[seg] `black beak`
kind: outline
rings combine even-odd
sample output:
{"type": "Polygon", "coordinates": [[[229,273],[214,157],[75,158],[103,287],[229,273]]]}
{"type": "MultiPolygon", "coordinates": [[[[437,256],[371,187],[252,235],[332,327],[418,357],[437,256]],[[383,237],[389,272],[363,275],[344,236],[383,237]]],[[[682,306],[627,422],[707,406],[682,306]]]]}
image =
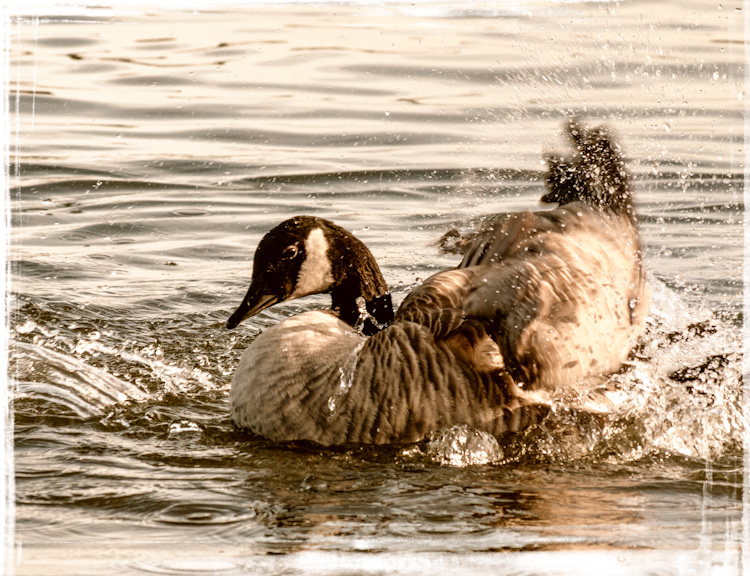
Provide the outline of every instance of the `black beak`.
{"type": "Polygon", "coordinates": [[[279,301],[277,296],[265,293],[266,292],[257,286],[252,282],[247,294],[238,308],[227,321],[227,328],[231,330],[241,323],[245,319],[255,315],[279,301]]]}

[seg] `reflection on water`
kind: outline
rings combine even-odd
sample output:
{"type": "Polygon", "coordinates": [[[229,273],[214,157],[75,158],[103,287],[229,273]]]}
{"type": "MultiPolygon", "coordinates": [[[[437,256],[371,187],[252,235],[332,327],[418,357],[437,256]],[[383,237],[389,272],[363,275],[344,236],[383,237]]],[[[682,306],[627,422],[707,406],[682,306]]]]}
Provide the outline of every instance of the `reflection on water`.
{"type": "Polygon", "coordinates": [[[742,4],[526,2],[502,4],[285,4],[248,9],[137,13],[90,7],[85,16],[20,15],[11,22],[11,268],[14,297],[9,325],[14,398],[16,500],[15,569],[19,574],[151,574],[428,573],[628,574],[639,573],[689,574],[740,573],[743,420],[741,403],[743,151],[742,4]],[[252,252],[265,231],[292,214],[318,214],[352,230],[373,250],[398,304],[419,280],[458,261],[435,244],[447,229],[473,230],[485,214],[538,207],[544,153],[561,148],[560,125],[573,114],[610,125],[623,143],[634,178],[647,264],[655,295],[646,333],[627,365],[606,383],[620,402],[610,418],[576,413],[562,398],[542,425],[499,443],[467,429],[442,430],[414,446],[320,448],[302,443],[278,446],[234,431],[228,419],[228,382],[243,350],[261,330],[301,311],[328,305],[327,297],[313,297],[276,306],[230,334],[223,326],[247,286],[252,252]]]}

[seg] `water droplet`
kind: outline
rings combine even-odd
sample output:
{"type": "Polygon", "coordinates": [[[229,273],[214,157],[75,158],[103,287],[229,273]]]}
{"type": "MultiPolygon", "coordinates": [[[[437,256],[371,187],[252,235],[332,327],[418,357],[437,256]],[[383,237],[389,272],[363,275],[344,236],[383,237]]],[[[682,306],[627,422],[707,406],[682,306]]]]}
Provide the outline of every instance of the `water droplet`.
{"type": "Polygon", "coordinates": [[[172,422],[169,427],[169,432],[167,433],[171,436],[175,434],[192,433],[202,433],[201,427],[196,423],[192,421],[186,420],[182,420],[178,422],[172,422]]]}
{"type": "Polygon", "coordinates": [[[16,331],[19,334],[28,334],[32,332],[37,328],[37,324],[34,321],[30,320],[22,325],[17,326],[16,331]]]}

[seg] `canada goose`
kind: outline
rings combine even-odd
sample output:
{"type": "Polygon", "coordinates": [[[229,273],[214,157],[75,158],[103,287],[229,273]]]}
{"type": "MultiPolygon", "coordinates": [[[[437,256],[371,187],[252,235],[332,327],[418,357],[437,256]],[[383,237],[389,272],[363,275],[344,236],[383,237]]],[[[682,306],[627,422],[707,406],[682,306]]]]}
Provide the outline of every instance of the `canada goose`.
{"type": "Polygon", "coordinates": [[[567,129],[576,150],[570,159],[549,157],[548,192],[541,200],[561,204],[551,211],[504,214],[488,219],[468,244],[459,268],[438,272],[412,291],[393,315],[389,290],[370,251],[357,238],[332,222],[311,216],[297,216],[278,225],[262,239],[255,253],[251,285],[243,302],[227,323],[228,329],[275,303],[315,293],[332,293],[332,309],[306,312],[287,319],[261,333],[244,352],[233,378],[230,398],[233,423],[274,441],[311,440],[321,444],[411,442],[420,440],[428,432],[461,423],[497,435],[525,428],[545,413],[537,395],[618,370],[643,327],[648,301],[631,190],[619,149],[603,129],[587,131],[573,121],[567,129]]]}

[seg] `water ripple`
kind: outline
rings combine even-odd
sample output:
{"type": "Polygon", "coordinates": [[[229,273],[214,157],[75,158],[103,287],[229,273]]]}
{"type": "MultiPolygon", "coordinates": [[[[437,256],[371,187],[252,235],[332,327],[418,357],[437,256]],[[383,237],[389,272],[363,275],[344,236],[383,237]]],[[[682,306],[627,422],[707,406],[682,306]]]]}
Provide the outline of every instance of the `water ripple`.
{"type": "Polygon", "coordinates": [[[42,398],[71,410],[79,416],[86,418],[103,415],[106,408],[129,401],[141,401],[147,397],[147,391],[124,380],[115,377],[103,370],[95,368],[75,357],[66,355],[32,344],[16,341],[11,344],[11,362],[15,369],[14,373],[17,380],[18,399],[33,397],[37,399],[42,398]]]}

